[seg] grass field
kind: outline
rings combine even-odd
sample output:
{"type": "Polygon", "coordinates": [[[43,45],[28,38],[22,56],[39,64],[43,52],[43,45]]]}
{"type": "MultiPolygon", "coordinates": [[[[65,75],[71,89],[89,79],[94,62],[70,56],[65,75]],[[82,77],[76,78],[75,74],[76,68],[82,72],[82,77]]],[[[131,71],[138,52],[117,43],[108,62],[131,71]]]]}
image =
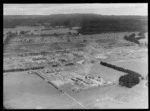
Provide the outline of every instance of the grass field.
{"type": "Polygon", "coordinates": [[[148,58],[144,58],[142,59],[136,59],[123,61],[118,62],[120,61],[116,62],[112,63],[117,66],[120,66],[134,71],[138,72],[144,76],[146,76],[148,73],[148,58]]]}
{"type": "MultiPolygon", "coordinates": [[[[35,75],[29,75],[25,72],[22,73],[20,72],[16,73],[13,73],[8,75],[4,77],[4,92],[3,90],[4,98],[4,105],[8,108],[27,109],[33,109],[37,107],[46,108],[51,108],[49,109],[58,108],[68,108],[73,105],[76,105],[76,103],[67,97],[52,86],[47,83],[37,76],[35,75]],[[10,92],[12,93],[9,93],[10,92]]],[[[81,106],[77,106],[80,108],[81,108],[81,106]]]]}

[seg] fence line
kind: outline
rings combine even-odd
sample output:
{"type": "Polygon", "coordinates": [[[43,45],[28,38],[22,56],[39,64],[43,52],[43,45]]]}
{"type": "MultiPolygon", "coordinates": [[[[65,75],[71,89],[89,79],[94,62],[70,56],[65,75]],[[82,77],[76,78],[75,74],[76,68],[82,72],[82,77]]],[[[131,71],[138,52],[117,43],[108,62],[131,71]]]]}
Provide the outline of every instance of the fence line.
{"type": "Polygon", "coordinates": [[[85,109],[88,109],[84,106],[78,101],[65,92],[60,89],[55,85],[51,82],[47,80],[47,79],[43,77],[39,74],[37,72],[33,73],[37,75],[40,77],[45,80],[45,81],[53,86],[61,92],[63,93],[68,97],[78,104],[85,109]]]}

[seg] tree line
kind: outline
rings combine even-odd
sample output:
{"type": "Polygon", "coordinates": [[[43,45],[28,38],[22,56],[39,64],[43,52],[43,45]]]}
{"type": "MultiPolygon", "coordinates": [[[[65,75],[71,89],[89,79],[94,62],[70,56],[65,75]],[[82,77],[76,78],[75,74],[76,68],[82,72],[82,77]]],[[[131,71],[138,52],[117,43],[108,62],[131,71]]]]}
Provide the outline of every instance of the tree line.
{"type": "Polygon", "coordinates": [[[139,83],[140,81],[139,77],[140,77],[144,78],[141,76],[142,75],[134,71],[120,67],[114,65],[104,62],[100,62],[100,64],[114,69],[120,71],[127,73],[127,74],[120,77],[119,80],[119,85],[128,87],[129,88],[130,88],[139,83]]]}
{"type": "Polygon", "coordinates": [[[25,68],[19,68],[13,69],[3,70],[3,72],[16,72],[23,71],[32,70],[43,69],[45,67],[43,66],[39,66],[41,67],[37,67],[25,68]]]}
{"type": "Polygon", "coordinates": [[[135,33],[132,34],[128,36],[127,35],[125,36],[124,37],[125,40],[136,43],[136,44],[140,44],[139,40],[142,39],[146,38],[145,37],[142,33],[141,35],[141,31],[138,35],[140,36],[138,37],[136,37],[135,33]]]}

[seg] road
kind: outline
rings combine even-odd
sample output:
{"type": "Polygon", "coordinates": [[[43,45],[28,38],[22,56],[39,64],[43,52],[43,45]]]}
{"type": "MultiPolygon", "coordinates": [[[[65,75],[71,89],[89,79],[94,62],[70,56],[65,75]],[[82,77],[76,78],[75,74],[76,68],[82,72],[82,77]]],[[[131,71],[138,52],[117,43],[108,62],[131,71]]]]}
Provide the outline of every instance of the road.
{"type": "Polygon", "coordinates": [[[39,73],[35,72],[34,74],[38,75],[40,77],[46,82],[53,86],[61,92],[74,101],[75,103],[79,104],[82,108],[87,109],[87,108],[78,101],[72,97],[67,93],[58,88],[57,86],[50,81],[49,81],[45,78],[40,75],[39,73]]]}

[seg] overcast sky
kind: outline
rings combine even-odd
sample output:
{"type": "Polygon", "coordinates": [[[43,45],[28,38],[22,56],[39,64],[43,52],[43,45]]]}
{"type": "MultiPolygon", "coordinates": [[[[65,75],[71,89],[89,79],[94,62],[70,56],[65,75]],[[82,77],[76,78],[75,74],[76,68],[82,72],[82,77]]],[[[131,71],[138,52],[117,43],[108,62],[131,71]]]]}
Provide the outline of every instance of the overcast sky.
{"type": "Polygon", "coordinates": [[[148,4],[146,3],[132,3],[118,4],[108,3],[106,4],[94,3],[92,4],[5,4],[3,5],[4,11],[3,15],[42,15],[59,14],[77,13],[92,13],[106,15],[148,15],[148,4]]]}

